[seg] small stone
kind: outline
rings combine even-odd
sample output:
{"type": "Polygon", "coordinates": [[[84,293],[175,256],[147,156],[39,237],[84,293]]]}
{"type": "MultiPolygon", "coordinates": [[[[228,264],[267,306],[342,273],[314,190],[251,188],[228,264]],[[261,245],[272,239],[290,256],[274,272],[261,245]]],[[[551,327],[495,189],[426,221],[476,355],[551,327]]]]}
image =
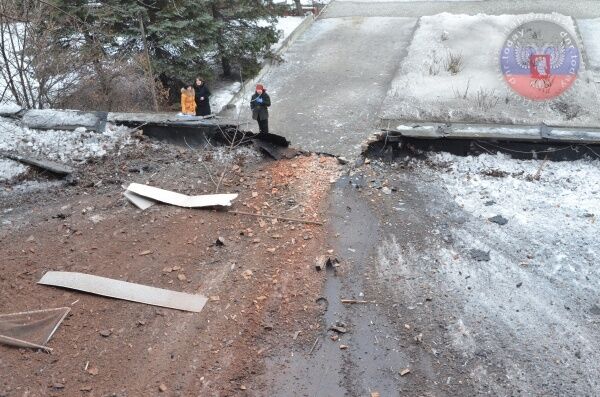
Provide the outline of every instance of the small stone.
{"type": "Polygon", "coordinates": [[[182,267],[180,266],[173,266],[172,269],[174,271],[178,271],[182,269],[182,267]]]}
{"type": "Polygon", "coordinates": [[[407,375],[407,374],[411,372],[412,371],[408,368],[405,368],[403,369],[399,372],[401,376],[407,375]]]}
{"type": "Polygon", "coordinates": [[[185,274],[179,273],[177,276],[177,278],[181,281],[185,281],[187,280],[187,276],[186,278],[185,274]]]}
{"type": "Polygon", "coordinates": [[[339,336],[336,334],[334,334],[330,336],[330,339],[335,342],[339,339],[339,336]]]}
{"type": "Polygon", "coordinates": [[[385,195],[390,195],[391,193],[391,189],[387,187],[383,187],[382,189],[382,193],[387,194],[385,195]]]}
{"type": "Polygon", "coordinates": [[[241,385],[240,388],[240,390],[247,390],[246,386],[245,385],[241,385]]]}
{"type": "Polygon", "coordinates": [[[215,244],[218,246],[224,246],[225,244],[225,239],[222,237],[218,237],[218,239],[217,239],[215,244]]]}
{"type": "Polygon", "coordinates": [[[99,332],[102,337],[109,337],[112,333],[113,332],[109,329],[105,330],[102,330],[99,332]]]}
{"type": "Polygon", "coordinates": [[[209,301],[216,302],[220,301],[220,297],[218,296],[211,296],[210,299],[211,300],[209,301]]]}
{"type": "Polygon", "coordinates": [[[523,282],[520,282],[516,284],[516,287],[519,288],[522,286],[523,282]]]}
{"type": "Polygon", "coordinates": [[[348,346],[343,344],[338,347],[342,350],[344,350],[348,349],[348,346]]]}
{"type": "Polygon", "coordinates": [[[258,197],[258,192],[252,192],[252,197],[254,198],[258,197]]]}
{"type": "Polygon", "coordinates": [[[54,383],[52,386],[53,389],[58,389],[56,390],[64,389],[64,384],[60,383],[54,383]]]}
{"type": "Polygon", "coordinates": [[[94,366],[87,369],[87,371],[90,375],[95,376],[99,374],[99,370],[98,368],[94,366]]]}
{"type": "Polygon", "coordinates": [[[490,256],[489,251],[487,252],[477,249],[472,249],[470,252],[472,259],[476,260],[477,261],[490,261],[490,256]]]}
{"type": "Polygon", "coordinates": [[[80,388],[80,391],[85,392],[89,392],[93,390],[92,386],[84,386],[80,388]]]}
{"type": "Polygon", "coordinates": [[[145,256],[150,254],[153,252],[150,250],[146,250],[141,252],[140,251],[139,256],[145,256]]]}
{"type": "Polygon", "coordinates": [[[504,225],[508,223],[508,220],[500,215],[496,215],[498,216],[495,216],[487,219],[491,222],[495,223],[499,225],[504,225]]]}
{"type": "Polygon", "coordinates": [[[276,248],[268,248],[267,251],[271,253],[274,253],[276,250],[276,248]]]}
{"type": "Polygon", "coordinates": [[[167,387],[164,383],[161,383],[158,388],[160,392],[166,392],[168,388],[167,387]]]}
{"type": "Polygon", "coordinates": [[[33,242],[35,241],[35,237],[32,235],[28,237],[26,241],[29,242],[33,242]]]}

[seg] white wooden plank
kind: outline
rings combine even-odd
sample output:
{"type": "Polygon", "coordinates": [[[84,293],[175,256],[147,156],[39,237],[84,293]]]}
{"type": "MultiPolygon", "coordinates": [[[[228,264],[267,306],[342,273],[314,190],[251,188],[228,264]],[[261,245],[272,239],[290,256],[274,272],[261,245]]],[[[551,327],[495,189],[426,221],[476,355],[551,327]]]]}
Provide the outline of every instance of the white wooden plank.
{"type": "Polygon", "coordinates": [[[191,294],[163,289],[139,284],[87,274],[72,272],[61,272],[51,271],[46,273],[38,283],[41,284],[78,290],[103,296],[143,303],[156,306],[165,307],[187,311],[200,312],[207,301],[207,298],[201,295],[191,294]]]}
{"type": "Polygon", "coordinates": [[[217,194],[207,195],[191,196],[146,185],[131,183],[127,189],[129,191],[141,196],[165,203],[177,206],[190,208],[220,206],[230,206],[232,201],[239,195],[235,194],[217,194]]]}

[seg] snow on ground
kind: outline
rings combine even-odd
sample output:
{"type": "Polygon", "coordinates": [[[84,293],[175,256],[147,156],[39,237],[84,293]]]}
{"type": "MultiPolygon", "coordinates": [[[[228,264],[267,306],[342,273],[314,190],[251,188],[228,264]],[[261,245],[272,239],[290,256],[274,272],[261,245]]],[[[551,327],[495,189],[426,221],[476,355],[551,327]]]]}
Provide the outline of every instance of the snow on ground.
{"type": "MultiPolygon", "coordinates": [[[[62,162],[71,163],[84,160],[91,157],[101,157],[105,155],[112,149],[120,145],[128,145],[134,142],[129,135],[129,129],[125,127],[108,125],[104,133],[96,133],[79,128],[74,131],[44,130],[29,129],[20,125],[13,120],[0,118],[0,151],[14,151],[20,154],[28,154],[62,162]]],[[[27,170],[7,162],[4,166],[0,165],[0,180],[9,179],[27,170]]]]}
{"type": "Polygon", "coordinates": [[[211,112],[215,114],[219,113],[231,100],[235,94],[240,90],[241,84],[238,82],[233,82],[218,86],[217,86],[212,90],[212,94],[210,97],[211,112]]]}
{"type": "Polygon", "coordinates": [[[587,53],[591,68],[600,69],[600,17],[595,19],[579,19],[577,22],[587,53]]]}
{"type": "Polygon", "coordinates": [[[599,342],[600,288],[600,237],[598,222],[600,215],[600,160],[595,158],[568,162],[544,162],[540,160],[514,160],[503,154],[461,157],[443,153],[429,153],[427,161],[412,160],[414,167],[403,182],[418,192],[416,199],[410,188],[398,195],[400,214],[407,214],[397,225],[397,236],[382,247],[380,263],[386,277],[398,274],[407,282],[396,289],[410,302],[422,291],[433,291],[449,345],[458,352],[461,366],[480,395],[578,395],[598,395],[600,369],[596,364],[600,358],[599,342]],[[473,248],[489,253],[489,260],[474,258],[473,248]],[[499,215],[509,221],[502,226],[487,219],[499,215]],[[532,178],[541,167],[539,180],[532,178]]]}
{"type": "Polygon", "coordinates": [[[557,14],[547,15],[528,14],[524,15],[459,15],[443,13],[438,15],[422,17],[406,56],[402,62],[385,100],[380,116],[384,119],[424,120],[537,124],[542,122],[561,125],[600,125],[597,109],[600,105],[596,89],[591,81],[591,72],[581,66],[578,79],[570,90],[561,96],[559,100],[582,109],[577,117],[571,120],[557,110],[553,110],[550,102],[534,102],[525,100],[513,93],[501,75],[499,60],[500,50],[510,31],[527,20],[545,18],[559,23],[571,32],[573,37],[577,37],[573,20],[569,17],[557,14]],[[450,54],[462,56],[463,66],[461,71],[452,76],[445,66],[450,54]]]}
{"type": "Polygon", "coordinates": [[[278,18],[276,25],[277,31],[282,32],[278,42],[272,46],[271,50],[276,51],[280,48],[283,43],[294,31],[303,21],[306,17],[290,16],[278,18]]]}
{"type": "Polygon", "coordinates": [[[590,221],[593,217],[600,217],[600,159],[557,162],[548,161],[542,166],[543,160],[515,160],[503,154],[460,157],[445,153],[429,154],[428,159],[435,165],[448,166],[447,171],[441,171],[440,176],[449,192],[460,206],[477,217],[484,219],[500,214],[511,222],[521,226],[532,224],[554,224],[557,233],[567,236],[574,230],[582,234],[586,228],[590,231],[599,227],[590,221]],[[487,176],[492,170],[508,174],[504,177],[487,176]],[[541,168],[539,181],[530,179],[541,168]],[[488,201],[494,201],[494,204],[486,205],[488,201]]]}
{"type": "Polygon", "coordinates": [[[26,172],[28,168],[20,163],[9,159],[4,159],[0,158],[0,182],[6,181],[11,179],[26,172]]]}

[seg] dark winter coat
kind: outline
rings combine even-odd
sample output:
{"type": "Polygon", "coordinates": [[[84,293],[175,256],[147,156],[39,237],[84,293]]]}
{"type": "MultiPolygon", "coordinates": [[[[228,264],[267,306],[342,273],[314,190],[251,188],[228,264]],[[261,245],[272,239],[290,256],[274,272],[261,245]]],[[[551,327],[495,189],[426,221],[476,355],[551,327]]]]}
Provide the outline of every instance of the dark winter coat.
{"type": "Polygon", "coordinates": [[[195,96],[195,101],[197,106],[196,111],[196,116],[206,116],[211,114],[210,104],[209,101],[209,96],[212,94],[204,82],[203,84],[199,85],[194,84],[195,96]],[[201,100],[202,97],[205,100],[201,100]]]}
{"type": "Polygon", "coordinates": [[[259,95],[256,91],[251,98],[250,105],[252,112],[252,116],[254,120],[268,120],[268,108],[271,104],[269,95],[265,92],[259,95]],[[262,99],[262,103],[258,103],[257,101],[258,97],[262,99]]]}

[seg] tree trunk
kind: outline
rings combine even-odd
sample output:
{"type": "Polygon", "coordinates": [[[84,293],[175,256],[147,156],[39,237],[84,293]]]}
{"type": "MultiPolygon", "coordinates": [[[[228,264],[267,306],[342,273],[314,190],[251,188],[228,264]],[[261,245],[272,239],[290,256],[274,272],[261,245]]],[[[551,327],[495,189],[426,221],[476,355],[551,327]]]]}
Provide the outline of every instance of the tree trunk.
{"type": "Polygon", "coordinates": [[[148,84],[149,82],[153,101],[154,109],[155,112],[158,112],[159,108],[158,103],[156,91],[156,83],[152,69],[151,61],[149,53],[148,45],[146,37],[145,30],[143,22],[142,14],[140,12],[139,18],[142,40],[146,57],[147,64],[148,84]]]}
{"type": "Polygon", "coordinates": [[[228,58],[226,57],[221,57],[221,63],[224,77],[231,77],[232,73],[232,70],[230,62],[228,58]]]}
{"type": "Polygon", "coordinates": [[[294,2],[296,6],[296,11],[298,15],[299,16],[303,16],[303,12],[302,7],[301,0],[294,0],[294,2]]]}

